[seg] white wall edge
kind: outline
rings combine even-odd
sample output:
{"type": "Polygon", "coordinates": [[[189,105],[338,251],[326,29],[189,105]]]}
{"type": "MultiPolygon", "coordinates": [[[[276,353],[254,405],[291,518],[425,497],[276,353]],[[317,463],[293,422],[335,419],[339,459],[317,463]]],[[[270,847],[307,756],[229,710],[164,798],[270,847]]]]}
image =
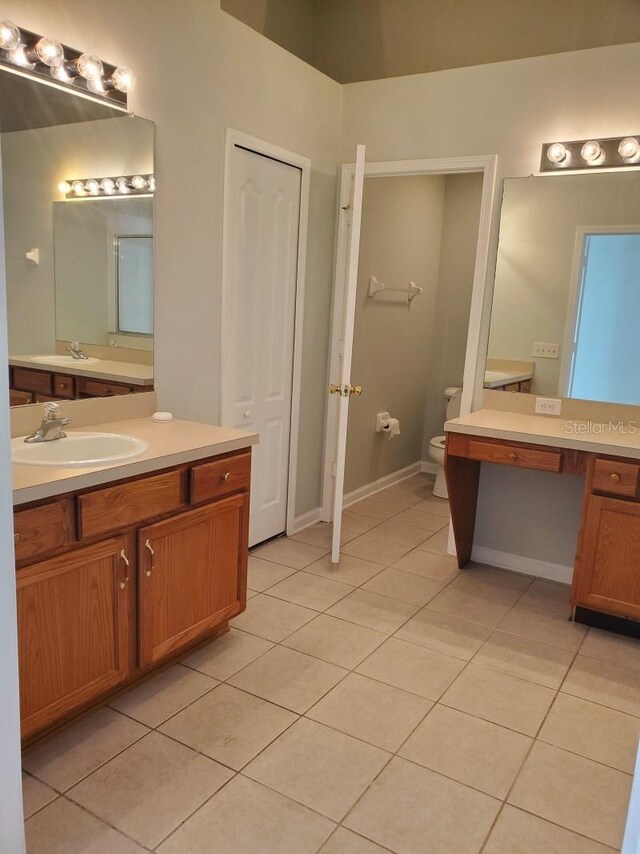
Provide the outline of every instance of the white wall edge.
{"type": "Polygon", "coordinates": [[[515,554],[500,551],[480,546],[474,546],[472,552],[472,560],[505,569],[562,583],[571,584],[573,575],[573,567],[551,563],[515,554]]]}
{"type": "Polygon", "coordinates": [[[422,471],[423,462],[419,461],[406,467],[356,489],[349,493],[344,495],[344,508],[364,498],[379,492],[392,485],[394,485],[422,471]]]}

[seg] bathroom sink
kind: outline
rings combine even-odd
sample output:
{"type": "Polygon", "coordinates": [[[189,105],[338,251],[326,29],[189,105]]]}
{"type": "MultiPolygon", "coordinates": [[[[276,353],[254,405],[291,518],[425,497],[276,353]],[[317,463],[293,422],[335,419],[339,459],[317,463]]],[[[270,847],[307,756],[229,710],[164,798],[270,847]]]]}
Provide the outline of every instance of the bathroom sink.
{"type": "Polygon", "coordinates": [[[507,381],[514,376],[513,373],[506,373],[501,371],[497,371],[487,370],[485,373],[485,382],[493,383],[504,380],[507,381]]]}
{"type": "Polygon", "coordinates": [[[13,439],[11,445],[12,462],[16,463],[46,466],[69,467],[94,466],[134,458],[144,453],[149,447],[148,442],[125,435],[105,433],[71,432],[64,438],[38,443],[25,443],[23,438],[13,439]]]}
{"type": "Polygon", "coordinates": [[[31,356],[30,360],[37,363],[45,364],[55,366],[74,366],[79,367],[85,365],[93,364],[99,361],[97,358],[89,357],[85,359],[75,359],[70,355],[41,355],[31,356]]]}

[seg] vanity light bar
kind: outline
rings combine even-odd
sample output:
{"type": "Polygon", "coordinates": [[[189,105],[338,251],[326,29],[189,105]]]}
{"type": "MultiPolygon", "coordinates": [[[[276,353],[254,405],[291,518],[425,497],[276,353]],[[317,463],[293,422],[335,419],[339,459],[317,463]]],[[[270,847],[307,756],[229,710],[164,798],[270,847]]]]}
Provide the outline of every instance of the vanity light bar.
{"type": "Polygon", "coordinates": [[[628,136],[611,138],[545,143],[542,148],[540,172],[555,172],[565,170],[580,170],[594,168],[617,168],[629,166],[636,167],[640,165],[640,136],[628,136]]]}
{"type": "Polygon", "coordinates": [[[73,49],[55,40],[18,27],[10,21],[4,19],[0,24],[0,65],[26,76],[32,76],[62,88],[69,87],[89,94],[94,98],[127,107],[127,94],[136,86],[133,72],[124,66],[118,67],[104,63],[96,56],[73,49]]]}
{"type": "Polygon", "coordinates": [[[135,174],[135,175],[111,177],[66,180],[61,182],[58,186],[59,191],[65,195],[67,199],[106,197],[117,197],[154,194],[156,186],[155,176],[151,174],[135,174]]]}

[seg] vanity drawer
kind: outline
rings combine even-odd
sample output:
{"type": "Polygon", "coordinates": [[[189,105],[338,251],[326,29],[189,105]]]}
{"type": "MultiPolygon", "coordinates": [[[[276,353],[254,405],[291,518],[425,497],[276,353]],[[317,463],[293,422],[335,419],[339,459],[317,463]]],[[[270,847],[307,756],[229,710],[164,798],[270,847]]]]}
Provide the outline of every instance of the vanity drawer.
{"type": "Polygon", "coordinates": [[[47,372],[14,367],[13,372],[13,384],[17,389],[48,394],[52,394],[52,375],[47,372]]]}
{"type": "Polygon", "coordinates": [[[224,496],[234,492],[246,491],[250,488],[251,465],[251,452],[243,452],[243,453],[230,456],[194,467],[191,469],[190,503],[196,503],[224,496]]]}
{"type": "Polygon", "coordinates": [[[70,501],[58,501],[29,509],[17,510],[14,514],[14,541],[16,561],[23,561],[58,549],[71,542],[75,539],[73,508],[70,501]]]}
{"type": "Polygon", "coordinates": [[[183,504],[183,486],[184,472],[177,470],[159,475],[106,488],[83,494],[78,497],[78,513],[80,536],[86,538],[122,529],[179,509],[183,504]]]}
{"type": "Polygon", "coordinates": [[[133,392],[132,387],[127,385],[83,378],[78,380],[79,390],[85,396],[97,397],[110,396],[129,394],[133,392]]]}
{"type": "Polygon", "coordinates": [[[592,484],[592,491],[601,492],[632,498],[636,497],[638,493],[638,481],[640,466],[630,463],[620,462],[613,460],[596,458],[595,463],[592,484]]]}
{"type": "Polygon", "coordinates": [[[525,468],[558,473],[562,470],[562,454],[558,452],[535,448],[527,448],[505,443],[487,442],[471,439],[468,446],[468,454],[469,458],[481,461],[515,466],[525,468]]]}
{"type": "Polygon", "coordinates": [[[57,374],[53,374],[53,389],[54,393],[57,397],[68,398],[70,399],[75,398],[76,394],[74,377],[57,374]]]}
{"type": "Polygon", "coordinates": [[[33,395],[29,392],[17,391],[11,388],[9,392],[10,402],[10,406],[17,406],[22,405],[29,404],[33,402],[33,395]]]}

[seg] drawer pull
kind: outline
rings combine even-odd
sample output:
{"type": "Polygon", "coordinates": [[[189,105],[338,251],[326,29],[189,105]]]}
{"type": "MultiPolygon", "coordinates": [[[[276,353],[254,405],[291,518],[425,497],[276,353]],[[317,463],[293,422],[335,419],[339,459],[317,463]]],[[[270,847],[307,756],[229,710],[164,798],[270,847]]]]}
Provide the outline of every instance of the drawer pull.
{"type": "Polygon", "coordinates": [[[153,560],[155,553],[149,538],[145,542],[145,548],[149,551],[150,555],[150,568],[145,571],[146,577],[150,577],[152,572],[154,568],[154,562],[153,560]]]}
{"type": "Polygon", "coordinates": [[[610,480],[614,482],[618,482],[620,479],[620,475],[616,472],[614,472],[610,474],[610,480]]]}
{"type": "Polygon", "coordinates": [[[510,452],[508,455],[508,459],[513,462],[517,460],[517,454],[514,452],[510,452]]]}
{"type": "Polygon", "coordinates": [[[124,590],[129,580],[129,570],[130,562],[126,555],[125,549],[121,549],[120,556],[125,565],[127,569],[127,573],[125,578],[119,584],[120,588],[124,590]]]}
{"type": "Polygon", "coordinates": [[[222,474],[222,479],[223,481],[227,481],[230,479],[231,475],[232,474],[228,471],[222,474]]]}
{"type": "Polygon", "coordinates": [[[15,532],[14,535],[14,545],[16,545],[20,543],[20,534],[19,532],[15,532]]]}

